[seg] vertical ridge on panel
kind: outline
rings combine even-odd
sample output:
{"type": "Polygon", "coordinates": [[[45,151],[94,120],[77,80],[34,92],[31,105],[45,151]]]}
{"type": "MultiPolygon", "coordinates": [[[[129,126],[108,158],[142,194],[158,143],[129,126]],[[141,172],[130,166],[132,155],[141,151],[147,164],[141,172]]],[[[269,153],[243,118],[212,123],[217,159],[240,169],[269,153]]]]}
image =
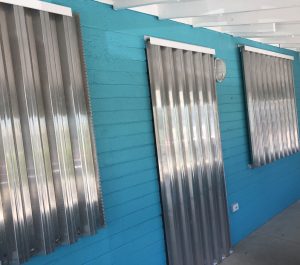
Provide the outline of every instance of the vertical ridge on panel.
{"type": "Polygon", "coordinates": [[[288,79],[286,63],[287,63],[286,60],[281,60],[282,62],[282,70],[283,84],[284,90],[283,88],[284,94],[284,98],[286,114],[286,121],[288,130],[289,142],[289,151],[291,155],[293,152],[293,147],[294,143],[293,138],[293,131],[292,126],[293,128],[291,117],[290,103],[288,91],[289,90],[288,85],[289,87],[288,79]]]}
{"type": "Polygon", "coordinates": [[[278,115],[277,92],[276,94],[276,84],[274,81],[277,79],[274,75],[274,66],[275,58],[269,58],[269,62],[267,65],[269,88],[269,90],[271,97],[272,110],[271,111],[273,127],[274,143],[274,160],[278,159],[281,157],[282,149],[281,138],[282,138],[280,130],[279,122],[280,118],[278,115]]]}
{"type": "Polygon", "coordinates": [[[33,27],[33,16],[35,13],[30,10],[26,9],[25,13],[26,17],[27,29],[31,58],[33,79],[35,88],[35,92],[37,108],[37,111],[39,119],[39,127],[42,146],[42,154],[45,173],[45,183],[42,185],[46,188],[42,191],[46,199],[43,199],[49,203],[48,214],[48,224],[50,233],[49,238],[49,249],[46,251],[50,252],[54,249],[58,235],[58,221],[56,201],[54,186],[49,146],[48,135],[46,124],[46,120],[44,103],[42,95],[42,87],[40,77],[40,70],[41,68],[38,63],[37,52],[35,39],[35,35],[33,27]]]}
{"type": "Polygon", "coordinates": [[[100,218],[97,221],[98,224],[97,227],[102,227],[105,223],[105,218],[103,208],[103,199],[101,186],[100,181],[100,177],[99,166],[97,157],[97,153],[95,135],[93,128],[94,128],[92,112],[91,107],[91,101],[89,92],[88,88],[88,84],[86,68],[86,64],[84,54],[84,49],[82,41],[82,34],[80,24],[80,17],[76,15],[76,19],[73,23],[73,34],[77,34],[77,40],[75,44],[79,45],[73,45],[74,49],[73,48],[73,53],[79,53],[78,58],[80,62],[77,62],[81,68],[82,74],[82,84],[83,94],[82,99],[85,99],[86,109],[85,109],[88,121],[89,131],[89,135],[91,143],[91,150],[92,158],[89,158],[93,161],[94,167],[94,173],[95,175],[94,180],[95,184],[91,184],[96,187],[97,200],[95,210],[100,212],[95,214],[96,218],[100,218]],[[76,27],[76,33],[75,30],[75,25],[76,27]]]}
{"type": "Polygon", "coordinates": [[[248,127],[250,132],[249,136],[250,140],[251,153],[252,161],[253,165],[257,165],[260,163],[257,161],[258,157],[256,155],[257,142],[258,138],[256,137],[255,136],[257,132],[256,124],[255,119],[256,115],[255,114],[255,100],[254,96],[251,92],[254,86],[252,82],[255,81],[251,78],[252,72],[251,74],[252,68],[251,66],[250,68],[251,62],[251,58],[249,52],[243,51],[243,55],[242,58],[243,60],[244,74],[243,76],[245,84],[247,88],[245,95],[247,106],[248,127]],[[250,74],[245,74],[247,72],[250,74]]]}
{"type": "Polygon", "coordinates": [[[37,101],[36,89],[39,89],[35,83],[31,53],[36,51],[31,50],[27,28],[31,26],[26,21],[24,9],[20,7],[14,6],[11,15],[11,22],[14,26],[14,30],[9,32],[11,41],[15,46],[13,57],[14,66],[17,84],[18,103],[20,108],[20,116],[24,145],[26,156],[26,160],[32,203],[33,219],[35,227],[35,238],[37,239],[35,252],[43,251],[47,253],[53,249],[53,242],[51,237],[53,230],[52,218],[50,210],[50,204],[47,187],[47,174],[45,166],[45,157],[43,153],[43,140],[41,134],[39,116],[37,101]]]}
{"type": "MultiPolygon", "coordinates": [[[[178,125],[178,140],[174,144],[174,149],[178,144],[181,158],[181,163],[182,171],[180,176],[177,180],[180,186],[180,193],[182,193],[182,205],[181,209],[182,215],[182,233],[184,241],[183,243],[185,264],[194,264],[193,249],[194,245],[192,241],[192,221],[193,192],[190,188],[191,183],[191,168],[193,165],[190,157],[189,156],[190,137],[189,132],[189,127],[188,104],[186,96],[185,70],[183,64],[183,51],[178,49],[174,49],[173,52],[174,78],[175,82],[172,88],[174,92],[173,95],[177,104],[174,105],[178,108],[178,124],[170,124],[171,129],[178,125]]],[[[163,60],[164,64],[172,63],[163,60]]],[[[168,49],[167,47],[162,49],[168,49]]]]}
{"type": "Polygon", "coordinates": [[[214,68],[214,59],[211,55],[154,45],[147,42],[147,51],[151,92],[159,168],[164,221],[169,263],[173,265],[194,264],[206,265],[221,261],[223,257],[228,256],[230,246],[228,225],[227,214],[223,164],[219,135],[218,119],[216,102],[214,68]]]}
{"type": "MultiPolygon", "coordinates": [[[[184,159],[182,151],[183,148],[181,140],[181,135],[182,121],[179,110],[180,104],[178,95],[174,89],[176,80],[175,79],[176,73],[174,67],[174,50],[170,48],[165,48],[161,49],[162,63],[164,78],[163,80],[167,90],[162,93],[162,102],[167,104],[165,109],[166,135],[166,139],[169,144],[168,149],[169,155],[171,158],[169,162],[171,166],[172,174],[174,177],[174,186],[175,196],[178,196],[177,203],[185,206],[187,197],[184,192],[186,183],[184,177],[185,179],[184,159]],[[169,128],[175,128],[172,130],[169,128]]],[[[180,235],[180,240],[185,244],[182,252],[181,253],[181,259],[186,263],[191,256],[186,253],[190,250],[189,234],[187,222],[189,222],[189,216],[188,209],[183,208],[179,209],[177,219],[184,225],[175,227],[180,235]]]]}
{"type": "Polygon", "coordinates": [[[189,113],[189,127],[190,137],[189,142],[191,166],[191,174],[192,176],[189,183],[191,192],[191,197],[190,199],[192,207],[192,219],[191,223],[192,229],[195,233],[192,233],[193,244],[192,249],[194,255],[195,263],[198,264],[203,264],[205,261],[205,251],[199,251],[199,249],[205,250],[203,232],[201,229],[201,223],[198,221],[201,220],[202,207],[200,203],[195,203],[194,201],[201,201],[201,178],[203,165],[202,156],[202,148],[200,130],[198,106],[196,83],[195,76],[195,72],[193,62],[194,53],[190,51],[186,51],[184,54],[184,64],[186,84],[186,92],[185,92],[188,104],[186,112],[189,113]]]}
{"type": "Polygon", "coordinates": [[[286,138],[286,146],[287,154],[290,155],[291,153],[291,149],[292,145],[291,140],[291,135],[289,118],[288,107],[287,97],[286,84],[286,79],[284,65],[284,59],[280,59],[279,61],[280,69],[280,79],[282,96],[282,100],[283,112],[282,112],[284,123],[286,138]]]}
{"type": "Polygon", "coordinates": [[[1,49],[0,53],[1,57],[0,65],[1,73],[1,108],[0,112],[1,118],[1,143],[2,147],[1,162],[3,164],[1,167],[1,188],[0,192],[2,196],[3,224],[5,228],[6,235],[4,261],[10,261],[14,264],[27,260],[30,254],[30,250],[35,247],[33,237],[32,211],[30,198],[24,154],[19,112],[16,95],[16,91],[8,32],[12,29],[7,28],[11,26],[5,13],[12,12],[12,8],[1,4],[0,9],[1,49]]]}
{"type": "Polygon", "coordinates": [[[299,151],[299,139],[298,119],[296,110],[296,106],[292,65],[292,60],[271,55],[267,55],[248,51],[243,48],[242,53],[246,95],[247,101],[249,132],[252,157],[252,166],[255,167],[261,166],[299,151]]]}
{"type": "Polygon", "coordinates": [[[7,246],[6,251],[9,253],[4,253],[7,259],[12,260],[13,264],[18,264],[19,260],[24,261],[28,259],[32,241],[32,215],[29,197],[28,185],[23,154],[23,146],[20,129],[18,108],[15,95],[15,87],[12,67],[10,54],[6,16],[8,9],[6,5],[0,5],[1,49],[1,67],[1,105],[1,136],[3,151],[1,161],[3,164],[1,178],[1,190],[4,215],[4,223],[7,234],[6,241],[7,246]]]}
{"type": "Polygon", "coordinates": [[[281,103],[279,97],[280,97],[280,93],[278,83],[277,68],[277,64],[278,58],[273,57],[270,63],[271,80],[272,84],[271,85],[273,92],[274,111],[277,127],[275,133],[277,137],[277,159],[279,159],[285,156],[284,141],[285,137],[283,131],[284,125],[282,121],[281,112],[281,103]]]}
{"type": "Polygon", "coordinates": [[[281,93],[280,90],[279,82],[278,65],[279,58],[274,58],[273,67],[273,77],[274,81],[273,82],[273,86],[275,91],[276,101],[276,106],[277,106],[276,110],[277,114],[277,118],[279,126],[278,135],[279,139],[280,151],[280,158],[284,157],[286,155],[285,150],[285,143],[284,124],[282,119],[281,110],[282,106],[280,98],[281,93]]]}
{"type": "Polygon", "coordinates": [[[279,92],[279,100],[281,108],[280,109],[280,113],[282,125],[284,144],[283,144],[285,152],[285,156],[289,155],[290,153],[290,142],[289,123],[288,124],[286,109],[287,109],[286,104],[285,85],[285,83],[283,73],[283,69],[282,60],[284,59],[279,58],[277,64],[278,83],[277,84],[279,92]]]}
{"type": "Polygon", "coordinates": [[[297,132],[297,128],[295,127],[296,123],[296,121],[294,118],[294,110],[292,94],[291,90],[290,69],[290,63],[289,61],[285,61],[285,73],[286,79],[287,99],[289,111],[289,117],[291,133],[292,149],[292,153],[298,152],[297,151],[297,140],[296,140],[298,137],[297,132]]]}
{"type": "Polygon", "coordinates": [[[272,101],[272,95],[269,90],[269,86],[271,85],[269,78],[268,67],[270,63],[269,57],[263,54],[262,58],[262,62],[261,69],[264,69],[262,78],[263,82],[262,83],[262,91],[264,100],[265,110],[265,116],[264,120],[266,125],[266,148],[269,160],[271,163],[274,159],[274,152],[273,135],[275,131],[273,127],[272,116],[272,105],[271,107],[272,101]]]}
{"type": "MultiPolygon", "coordinates": [[[[67,97],[65,92],[68,88],[64,83],[64,66],[62,62],[61,54],[59,52],[59,35],[58,28],[56,21],[56,15],[49,14],[49,20],[47,23],[49,26],[51,31],[52,45],[52,55],[54,59],[54,66],[56,70],[58,95],[61,100],[57,99],[58,105],[60,112],[62,121],[63,143],[64,145],[67,171],[67,179],[69,186],[69,210],[71,213],[71,218],[73,218],[74,225],[73,237],[71,241],[72,243],[77,239],[81,232],[80,208],[79,201],[77,186],[76,167],[76,162],[74,159],[74,154],[72,150],[72,136],[71,132],[72,122],[69,122],[68,111],[68,106],[67,97]]],[[[78,188],[80,191],[83,187],[78,188]]]]}
{"type": "Polygon", "coordinates": [[[204,87],[203,90],[203,101],[206,114],[207,118],[205,126],[207,127],[206,132],[207,152],[206,150],[205,159],[207,160],[206,164],[208,175],[207,174],[208,192],[208,200],[210,217],[211,229],[212,244],[213,256],[213,262],[215,263],[219,261],[219,251],[218,242],[219,244],[218,222],[219,218],[217,209],[216,198],[216,184],[215,182],[216,180],[214,164],[214,140],[215,134],[213,126],[213,117],[212,110],[210,102],[210,89],[212,89],[211,84],[212,80],[210,74],[210,55],[203,53],[201,63],[202,63],[203,83],[204,87]]]}
{"type": "Polygon", "coordinates": [[[211,177],[211,170],[209,166],[209,158],[210,154],[209,145],[209,130],[208,123],[209,121],[207,108],[205,104],[205,92],[206,88],[204,78],[203,58],[203,54],[195,53],[194,58],[195,75],[196,81],[197,102],[199,114],[200,116],[198,117],[199,121],[200,131],[202,147],[202,154],[203,165],[201,174],[199,176],[200,181],[201,203],[201,218],[204,246],[205,260],[204,264],[212,264],[215,258],[213,251],[213,242],[211,222],[210,203],[210,196],[209,180],[211,177]]]}
{"type": "MultiPolygon", "coordinates": [[[[16,152],[13,138],[12,123],[12,117],[9,108],[9,100],[7,90],[7,80],[5,72],[6,65],[4,63],[3,43],[1,40],[0,49],[1,49],[0,56],[0,99],[1,97],[0,108],[1,127],[0,134],[1,138],[0,149],[0,153],[1,173],[0,177],[1,205],[2,212],[0,218],[4,218],[1,224],[1,232],[7,232],[7,233],[16,236],[10,237],[6,237],[6,233],[2,235],[4,240],[1,246],[1,258],[5,259],[5,255],[9,255],[8,258],[13,261],[14,264],[17,264],[19,259],[19,255],[23,257],[27,254],[21,249],[22,237],[26,236],[24,230],[22,230],[23,226],[22,209],[18,209],[18,205],[21,205],[20,183],[18,183],[19,173],[17,170],[16,152]]],[[[2,34],[1,39],[4,37],[2,34]]]]}
{"type": "Polygon", "coordinates": [[[67,17],[62,17],[57,20],[57,29],[59,37],[58,46],[59,52],[61,59],[63,78],[63,82],[65,89],[66,104],[70,127],[70,131],[76,178],[81,222],[81,232],[84,234],[91,234],[95,233],[98,226],[104,223],[103,217],[98,209],[102,208],[97,197],[100,192],[99,186],[97,184],[97,178],[93,156],[93,151],[91,134],[89,126],[90,122],[88,115],[86,97],[80,60],[79,47],[75,20],[67,17]]]}
{"type": "Polygon", "coordinates": [[[299,151],[299,135],[298,120],[296,103],[295,88],[294,79],[294,75],[293,66],[291,62],[287,62],[288,74],[288,84],[290,104],[291,108],[291,112],[293,123],[293,128],[294,132],[293,134],[295,143],[294,150],[295,152],[299,151]]]}
{"type": "Polygon", "coordinates": [[[206,90],[205,97],[207,100],[207,105],[209,121],[208,125],[209,129],[211,152],[211,167],[212,171],[211,178],[212,178],[211,183],[212,187],[211,202],[215,217],[212,217],[215,223],[213,225],[215,236],[215,246],[216,250],[215,262],[219,262],[229,254],[229,245],[228,222],[226,202],[226,195],[224,178],[223,163],[221,144],[219,137],[218,115],[218,111],[216,99],[216,85],[214,75],[214,60],[213,56],[206,54],[204,58],[205,76],[206,90]]]}
{"type": "Polygon", "coordinates": [[[284,69],[285,77],[286,83],[285,81],[286,87],[286,93],[288,112],[288,118],[290,126],[291,146],[291,152],[293,153],[297,152],[297,149],[298,129],[296,125],[297,123],[296,119],[294,117],[294,112],[295,108],[293,102],[294,104],[294,101],[292,97],[291,84],[292,84],[291,79],[292,75],[291,74],[290,64],[291,65],[290,61],[286,60],[284,62],[284,69]]]}
{"type": "Polygon", "coordinates": [[[279,132],[279,136],[281,140],[280,147],[281,145],[281,154],[280,158],[284,157],[287,155],[286,150],[286,135],[284,131],[285,125],[283,120],[282,109],[282,102],[281,97],[282,97],[279,73],[280,69],[279,68],[279,62],[280,58],[274,58],[274,74],[275,76],[274,87],[276,91],[277,111],[277,116],[279,121],[280,127],[279,132]]]}
{"type": "MultiPolygon", "coordinates": [[[[257,160],[259,164],[258,165],[261,163],[265,163],[267,158],[266,155],[264,148],[265,139],[264,136],[264,129],[263,122],[261,116],[262,112],[262,106],[260,101],[264,100],[263,99],[260,92],[260,87],[261,87],[259,79],[253,79],[253,88],[251,91],[254,98],[255,119],[255,123],[257,128],[257,133],[254,137],[258,138],[258,142],[255,150],[253,151],[257,152],[257,160]],[[258,124],[260,124],[263,126],[258,126],[258,124]],[[261,137],[257,136],[261,135],[261,137]]],[[[259,65],[260,61],[256,59],[255,55],[252,56],[252,53],[248,52],[249,55],[251,59],[251,64],[256,66],[252,68],[252,74],[251,78],[259,73],[260,73],[261,69],[260,70],[259,65]]]]}
{"type": "Polygon", "coordinates": [[[279,93],[280,111],[280,116],[282,124],[283,144],[283,145],[285,156],[289,155],[288,145],[288,141],[287,126],[285,117],[284,92],[284,86],[282,81],[282,77],[281,60],[283,60],[279,58],[276,64],[277,68],[277,74],[278,78],[277,83],[279,93]]]}
{"type": "MultiPolygon", "coordinates": [[[[176,203],[179,203],[177,193],[177,185],[172,166],[170,151],[171,144],[170,140],[166,135],[168,132],[168,124],[164,122],[167,121],[166,108],[163,104],[165,100],[166,94],[169,90],[171,94],[171,101],[170,108],[173,113],[173,120],[177,117],[175,105],[172,95],[172,82],[166,87],[168,91],[162,90],[161,89],[164,85],[163,65],[161,51],[160,47],[151,45],[147,42],[147,53],[150,59],[149,62],[149,69],[151,88],[151,93],[153,108],[153,115],[157,123],[155,129],[159,165],[162,201],[165,218],[164,218],[167,242],[168,246],[168,260],[170,264],[179,265],[184,263],[182,249],[180,248],[181,236],[179,222],[180,214],[175,207],[176,203]]],[[[168,55],[168,61],[172,62],[172,50],[170,49],[168,55]]],[[[172,77],[169,81],[174,82],[172,77]]]]}
{"type": "MultiPolygon", "coordinates": [[[[104,222],[99,210],[103,206],[99,204],[98,196],[101,192],[99,185],[97,185],[98,179],[96,167],[93,157],[93,151],[92,136],[89,125],[91,121],[88,116],[88,104],[89,98],[86,98],[88,95],[86,90],[85,90],[79,51],[79,41],[77,35],[76,23],[75,19],[64,17],[64,24],[66,36],[66,47],[69,47],[68,60],[69,64],[70,80],[64,80],[67,84],[71,83],[71,86],[66,86],[70,88],[70,90],[66,90],[67,101],[69,106],[68,111],[69,120],[73,120],[75,116],[77,130],[71,130],[73,146],[79,142],[81,162],[80,166],[75,168],[82,170],[76,174],[77,178],[81,175],[86,186],[85,193],[85,207],[81,207],[87,213],[88,219],[88,227],[85,227],[85,222],[82,222],[82,233],[94,234],[98,226],[104,222]]],[[[76,162],[78,157],[73,157],[76,162]]],[[[75,146],[73,149],[73,153],[75,153],[75,146]]],[[[81,187],[80,183],[76,184],[81,187]]]]}
{"type": "Polygon", "coordinates": [[[266,64],[265,68],[266,72],[267,90],[267,94],[269,95],[269,114],[271,135],[272,133],[271,142],[272,140],[271,147],[271,153],[272,161],[279,159],[277,155],[279,152],[278,148],[279,146],[278,136],[277,129],[275,114],[275,99],[273,91],[272,82],[272,75],[271,68],[273,61],[272,63],[272,58],[266,57],[266,64]]]}
{"type": "Polygon", "coordinates": [[[264,78],[265,74],[264,67],[264,60],[263,56],[257,56],[256,60],[257,62],[257,67],[256,72],[261,73],[258,77],[257,82],[257,103],[259,110],[258,115],[259,113],[259,122],[260,120],[262,130],[260,132],[262,136],[262,149],[265,156],[264,156],[266,163],[270,162],[269,141],[268,125],[267,118],[266,96],[265,89],[264,78]]]}
{"type": "Polygon", "coordinates": [[[70,243],[75,241],[77,236],[77,230],[79,226],[79,215],[77,194],[74,190],[75,184],[75,175],[72,154],[70,147],[71,144],[68,125],[64,94],[63,89],[62,76],[59,57],[57,55],[57,48],[56,32],[55,28],[51,27],[50,17],[49,13],[43,12],[39,12],[35,19],[35,27],[36,35],[41,37],[36,39],[38,50],[40,65],[45,65],[46,69],[41,74],[41,78],[43,86],[43,97],[45,100],[45,104],[47,119],[47,125],[49,132],[50,149],[53,171],[55,182],[58,211],[58,217],[60,225],[60,236],[56,240],[70,243]]]}
{"type": "Polygon", "coordinates": [[[222,259],[230,255],[230,237],[228,228],[229,226],[229,222],[227,208],[227,200],[226,191],[225,176],[222,151],[221,144],[221,140],[219,122],[218,106],[216,90],[216,85],[214,73],[214,57],[210,54],[210,70],[211,88],[208,90],[211,94],[211,103],[214,127],[215,133],[214,132],[215,142],[215,150],[216,170],[217,188],[216,186],[217,194],[217,201],[219,213],[219,223],[220,229],[219,231],[221,240],[220,241],[220,251],[219,255],[220,255],[222,259]]]}

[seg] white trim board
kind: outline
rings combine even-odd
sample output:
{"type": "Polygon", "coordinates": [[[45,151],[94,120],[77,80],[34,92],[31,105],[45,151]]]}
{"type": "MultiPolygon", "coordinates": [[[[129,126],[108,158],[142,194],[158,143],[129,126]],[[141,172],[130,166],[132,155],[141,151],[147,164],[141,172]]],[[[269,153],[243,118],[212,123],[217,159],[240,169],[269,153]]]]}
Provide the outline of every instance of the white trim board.
{"type": "Polygon", "coordinates": [[[51,13],[53,13],[66,16],[72,16],[72,10],[71,8],[55,4],[45,2],[37,0],[0,0],[0,3],[4,3],[9,4],[20,6],[37,10],[44,11],[51,13]]]}
{"type": "Polygon", "coordinates": [[[185,43],[167,40],[149,36],[145,36],[145,40],[149,40],[152,45],[156,45],[163,46],[167,47],[180,49],[184,50],[197,52],[215,55],[216,54],[215,49],[199,46],[185,43]]]}
{"type": "Polygon", "coordinates": [[[278,53],[266,50],[253,47],[249,46],[240,46],[242,47],[247,51],[253,52],[266,55],[277,57],[290,60],[294,60],[294,57],[289,55],[278,53]]]}

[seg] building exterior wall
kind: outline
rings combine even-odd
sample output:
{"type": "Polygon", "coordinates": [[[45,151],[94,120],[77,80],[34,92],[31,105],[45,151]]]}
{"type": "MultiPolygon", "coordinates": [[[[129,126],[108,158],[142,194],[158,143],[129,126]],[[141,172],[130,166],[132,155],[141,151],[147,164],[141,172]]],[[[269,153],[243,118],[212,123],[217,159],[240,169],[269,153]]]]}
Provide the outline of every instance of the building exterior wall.
{"type": "Polygon", "coordinates": [[[154,138],[145,49],[144,35],[148,35],[183,42],[214,48],[218,57],[226,61],[228,74],[224,82],[217,85],[221,132],[229,206],[234,202],[239,202],[240,210],[234,214],[229,213],[232,243],[236,244],[265,222],[300,198],[300,153],[254,170],[247,167],[250,160],[241,62],[237,44],[246,44],[288,54],[295,56],[294,68],[297,100],[300,107],[300,68],[299,55],[293,52],[257,43],[204,29],[194,29],[189,26],[170,21],[160,21],[155,17],[126,10],[122,11],[114,11],[111,6],[88,0],[52,0],[51,2],[68,6],[80,15],[95,131],[104,199],[104,205],[107,225],[97,235],[81,239],[77,244],[61,247],[51,255],[32,258],[28,265],[62,264],[139,265],[166,265],[166,260],[154,138]]]}

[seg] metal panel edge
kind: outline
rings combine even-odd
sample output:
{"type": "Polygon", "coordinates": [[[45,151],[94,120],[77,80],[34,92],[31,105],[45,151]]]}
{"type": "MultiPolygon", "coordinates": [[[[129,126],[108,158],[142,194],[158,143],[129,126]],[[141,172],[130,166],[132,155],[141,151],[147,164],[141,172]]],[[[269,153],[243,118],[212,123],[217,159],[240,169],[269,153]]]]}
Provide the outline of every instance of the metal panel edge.
{"type": "Polygon", "coordinates": [[[202,53],[215,55],[216,54],[215,49],[210,48],[196,45],[183,43],[169,40],[153,37],[149,36],[145,36],[144,38],[145,40],[149,40],[149,43],[153,45],[163,46],[173,48],[185,50],[190,51],[198,52],[202,53]]]}
{"type": "Polygon", "coordinates": [[[34,0],[25,0],[27,1],[21,0],[0,0],[0,4],[1,3],[11,4],[19,6],[48,12],[66,16],[71,16],[72,18],[72,10],[71,8],[55,4],[45,2],[34,0]]]}
{"type": "Polygon", "coordinates": [[[294,60],[294,56],[292,56],[284,54],[279,53],[266,50],[257,48],[250,46],[246,46],[247,45],[243,46],[240,47],[242,47],[247,51],[253,52],[265,55],[267,55],[280,58],[291,60],[294,60]]]}

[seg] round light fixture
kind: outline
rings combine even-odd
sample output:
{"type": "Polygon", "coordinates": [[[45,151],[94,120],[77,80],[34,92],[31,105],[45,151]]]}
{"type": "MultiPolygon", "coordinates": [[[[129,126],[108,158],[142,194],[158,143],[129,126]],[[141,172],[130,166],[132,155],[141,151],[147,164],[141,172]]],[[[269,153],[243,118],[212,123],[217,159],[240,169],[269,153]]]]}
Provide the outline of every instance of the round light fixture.
{"type": "Polygon", "coordinates": [[[225,79],[226,75],[226,65],[224,61],[222,59],[216,58],[215,61],[215,74],[216,80],[217,82],[221,82],[225,79]]]}

